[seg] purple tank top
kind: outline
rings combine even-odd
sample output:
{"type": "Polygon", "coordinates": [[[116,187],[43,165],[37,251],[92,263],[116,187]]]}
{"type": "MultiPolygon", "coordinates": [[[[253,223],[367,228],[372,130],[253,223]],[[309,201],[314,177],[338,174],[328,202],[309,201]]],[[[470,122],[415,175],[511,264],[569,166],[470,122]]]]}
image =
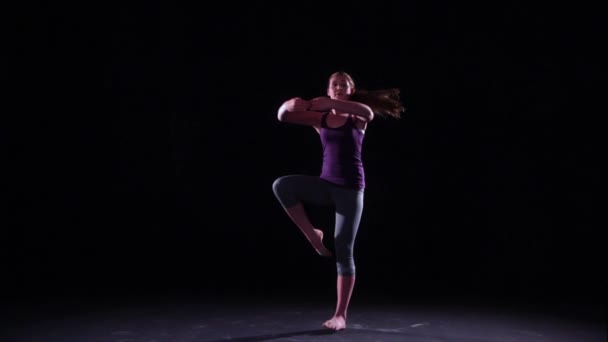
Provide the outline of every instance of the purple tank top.
{"type": "Polygon", "coordinates": [[[328,127],[326,121],[329,113],[325,113],[322,117],[320,135],[323,151],[323,160],[320,178],[337,185],[359,189],[365,189],[365,175],[361,155],[364,132],[356,127],[354,120],[350,116],[344,125],[336,128],[328,127]]]}

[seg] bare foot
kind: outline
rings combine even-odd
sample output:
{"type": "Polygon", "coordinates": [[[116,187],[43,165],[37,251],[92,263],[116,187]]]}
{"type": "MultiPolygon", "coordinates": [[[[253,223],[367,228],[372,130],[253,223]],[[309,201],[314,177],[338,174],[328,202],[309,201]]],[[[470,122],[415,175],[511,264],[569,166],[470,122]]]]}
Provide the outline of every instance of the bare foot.
{"type": "Polygon", "coordinates": [[[313,246],[318,254],[322,256],[328,257],[332,256],[332,255],[331,251],[326,248],[323,244],[323,237],[324,235],[322,230],[318,229],[314,229],[314,231],[316,235],[316,237],[312,239],[310,239],[310,241],[313,246]]]}
{"type": "Polygon", "coordinates": [[[334,316],[329,320],[324,323],[323,324],[324,327],[332,330],[337,331],[342,330],[346,328],[346,322],[345,317],[341,316],[334,316]]]}

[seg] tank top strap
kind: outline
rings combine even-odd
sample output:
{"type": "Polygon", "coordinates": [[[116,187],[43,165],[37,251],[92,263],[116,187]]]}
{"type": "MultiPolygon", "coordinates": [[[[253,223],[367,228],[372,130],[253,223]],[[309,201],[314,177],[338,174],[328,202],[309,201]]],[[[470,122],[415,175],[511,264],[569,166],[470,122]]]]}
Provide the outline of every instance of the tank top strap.
{"type": "Polygon", "coordinates": [[[325,112],[322,114],[321,123],[321,127],[324,128],[328,128],[327,123],[327,117],[329,114],[329,112],[325,112]]]}

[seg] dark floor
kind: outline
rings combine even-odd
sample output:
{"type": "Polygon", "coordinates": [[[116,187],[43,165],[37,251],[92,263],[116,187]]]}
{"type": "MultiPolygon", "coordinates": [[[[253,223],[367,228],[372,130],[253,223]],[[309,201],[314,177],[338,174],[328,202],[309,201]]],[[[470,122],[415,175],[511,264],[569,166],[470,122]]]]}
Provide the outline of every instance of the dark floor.
{"type": "Polygon", "coordinates": [[[433,299],[423,298],[416,300],[398,301],[360,296],[354,299],[351,305],[347,330],[334,333],[322,329],[321,323],[333,314],[333,302],[324,298],[311,299],[280,296],[261,296],[237,298],[225,295],[217,295],[207,299],[185,296],[168,298],[144,296],[138,299],[89,300],[24,302],[14,301],[3,321],[5,336],[2,341],[54,342],[85,341],[141,342],[266,341],[467,341],[475,342],[508,341],[564,341],[605,342],[607,337],[603,309],[575,307],[571,310],[563,306],[544,307],[527,305],[523,303],[433,299]]]}

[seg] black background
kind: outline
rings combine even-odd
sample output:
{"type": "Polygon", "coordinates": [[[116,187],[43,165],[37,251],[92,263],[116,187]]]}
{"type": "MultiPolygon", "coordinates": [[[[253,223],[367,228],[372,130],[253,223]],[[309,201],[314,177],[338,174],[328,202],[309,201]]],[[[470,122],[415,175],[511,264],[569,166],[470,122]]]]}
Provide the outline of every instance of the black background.
{"type": "MultiPolygon", "coordinates": [[[[592,94],[596,68],[587,46],[596,27],[581,8],[532,6],[514,1],[489,5],[438,4],[420,1],[397,5],[378,2],[339,5],[254,3],[247,5],[228,3],[200,6],[148,3],[100,8],[57,4],[19,9],[15,18],[8,95],[3,138],[6,149],[4,189],[7,212],[3,220],[6,283],[11,284],[8,298],[107,298],[120,295],[269,295],[283,292],[298,297],[333,296],[336,276],[333,261],[319,258],[277,203],[270,187],[276,177],[294,173],[319,174],[321,158],[320,142],[314,129],[277,122],[276,113],[282,101],[294,96],[309,98],[324,95],[328,76],[339,69],[350,73],[360,89],[399,88],[407,111],[402,120],[374,120],[367,130],[364,151],[367,182],[365,209],[355,249],[358,273],[357,296],[382,294],[396,298],[504,298],[594,304],[603,300],[600,228],[592,222],[593,192],[599,180],[598,156],[592,151],[598,138],[585,97],[592,94]]],[[[333,212],[322,208],[310,208],[314,223],[332,232],[333,212]]]]}

